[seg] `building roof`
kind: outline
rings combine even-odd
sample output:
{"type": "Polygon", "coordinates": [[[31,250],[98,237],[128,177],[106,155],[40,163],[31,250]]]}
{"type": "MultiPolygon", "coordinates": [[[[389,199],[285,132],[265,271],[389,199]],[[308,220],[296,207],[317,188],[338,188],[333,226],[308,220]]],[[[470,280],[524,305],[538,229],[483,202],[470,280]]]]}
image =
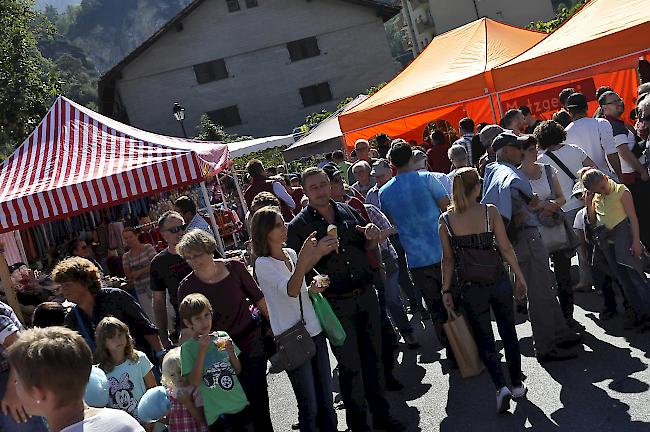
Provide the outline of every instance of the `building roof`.
{"type": "MultiPolygon", "coordinates": [[[[98,81],[98,89],[99,111],[110,116],[114,99],[114,95],[110,95],[109,100],[105,100],[105,90],[108,84],[113,80],[118,79],[123,68],[133,61],[137,57],[151,46],[168,31],[175,28],[182,23],[182,21],[206,0],[195,0],[190,3],[175,16],[160,28],[151,36],[108,71],[101,76],[98,81]]],[[[386,21],[399,13],[400,9],[395,0],[341,0],[346,2],[364,6],[375,9],[378,17],[382,17],[386,21]]]]}

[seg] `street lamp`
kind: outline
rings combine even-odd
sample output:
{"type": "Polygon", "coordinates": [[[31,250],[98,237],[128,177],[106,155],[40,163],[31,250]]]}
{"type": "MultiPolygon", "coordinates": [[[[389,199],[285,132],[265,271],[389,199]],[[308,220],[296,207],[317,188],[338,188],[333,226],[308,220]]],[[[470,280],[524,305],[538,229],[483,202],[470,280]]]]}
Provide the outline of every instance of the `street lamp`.
{"type": "Polygon", "coordinates": [[[180,124],[183,134],[184,137],[187,138],[187,134],[184,125],[185,113],[185,109],[177,102],[175,102],[173,106],[173,115],[174,117],[180,124]]]}

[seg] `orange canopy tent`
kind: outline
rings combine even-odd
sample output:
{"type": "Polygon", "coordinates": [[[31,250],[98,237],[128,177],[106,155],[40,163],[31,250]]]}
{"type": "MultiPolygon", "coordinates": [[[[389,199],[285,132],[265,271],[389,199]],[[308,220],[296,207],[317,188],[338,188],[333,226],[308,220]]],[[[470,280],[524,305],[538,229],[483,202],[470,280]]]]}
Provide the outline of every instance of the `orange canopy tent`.
{"type": "Polygon", "coordinates": [[[571,87],[583,92],[591,102],[591,111],[596,109],[595,90],[602,85],[609,85],[630,103],[635,100],[638,81],[635,69],[640,58],[648,59],[650,48],[650,0],[590,0],[570,19],[546,38],[524,53],[493,69],[492,74],[501,111],[524,105],[530,106],[533,112],[544,117],[559,109],[558,93],[562,88],[571,87]]]}
{"type": "Polygon", "coordinates": [[[431,121],[443,118],[454,123],[467,115],[478,121],[493,122],[498,117],[489,94],[494,92],[488,71],[522,53],[548,35],[497,22],[487,18],[483,18],[435,37],[425,50],[401,73],[375,94],[340,117],[341,128],[345,135],[347,145],[351,147],[358,138],[367,138],[383,131],[392,137],[421,140],[423,127],[431,121]]]}

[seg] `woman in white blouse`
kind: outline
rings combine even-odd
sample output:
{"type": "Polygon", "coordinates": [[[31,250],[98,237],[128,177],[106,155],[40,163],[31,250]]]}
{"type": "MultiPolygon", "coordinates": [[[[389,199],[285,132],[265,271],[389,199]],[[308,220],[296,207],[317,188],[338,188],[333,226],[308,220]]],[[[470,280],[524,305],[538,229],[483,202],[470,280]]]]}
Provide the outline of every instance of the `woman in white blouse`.
{"type": "MultiPolygon", "coordinates": [[[[325,337],[310,300],[304,277],[322,257],[334,251],[338,244],[337,237],[327,236],[317,242],[315,238],[315,232],[306,240],[298,254],[291,248],[282,248],[287,239],[287,230],[284,219],[276,207],[264,207],[254,214],[251,222],[252,230],[252,248],[257,257],[254,267],[259,286],[263,292],[267,303],[271,325],[274,334],[278,335],[298,323],[301,318],[300,305],[301,301],[306,329],[312,337],[316,347],[316,353],[314,357],[299,368],[288,373],[298,403],[300,431],[310,431],[333,432],[337,431],[337,423],[333,405],[331,385],[331,370],[327,345],[325,337]]],[[[310,289],[315,292],[323,291],[312,282],[310,289]]]]}

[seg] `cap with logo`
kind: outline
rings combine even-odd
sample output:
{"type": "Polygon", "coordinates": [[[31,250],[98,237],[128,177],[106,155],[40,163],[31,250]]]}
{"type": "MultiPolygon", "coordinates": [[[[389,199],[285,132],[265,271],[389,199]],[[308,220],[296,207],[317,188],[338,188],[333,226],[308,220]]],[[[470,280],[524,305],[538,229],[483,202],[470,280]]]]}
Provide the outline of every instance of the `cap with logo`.
{"type": "Polygon", "coordinates": [[[391,170],[389,162],[385,159],[379,159],[373,163],[370,175],[375,176],[379,175],[380,176],[385,174],[391,171],[391,170]]]}
{"type": "Polygon", "coordinates": [[[530,141],[531,137],[527,135],[520,137],[511,132],[506,131],[498,135],[494,140],[492,144],[492,147],[495,152],[507,146],[516,147],[523,149],[527,146],[530,141]]]}

